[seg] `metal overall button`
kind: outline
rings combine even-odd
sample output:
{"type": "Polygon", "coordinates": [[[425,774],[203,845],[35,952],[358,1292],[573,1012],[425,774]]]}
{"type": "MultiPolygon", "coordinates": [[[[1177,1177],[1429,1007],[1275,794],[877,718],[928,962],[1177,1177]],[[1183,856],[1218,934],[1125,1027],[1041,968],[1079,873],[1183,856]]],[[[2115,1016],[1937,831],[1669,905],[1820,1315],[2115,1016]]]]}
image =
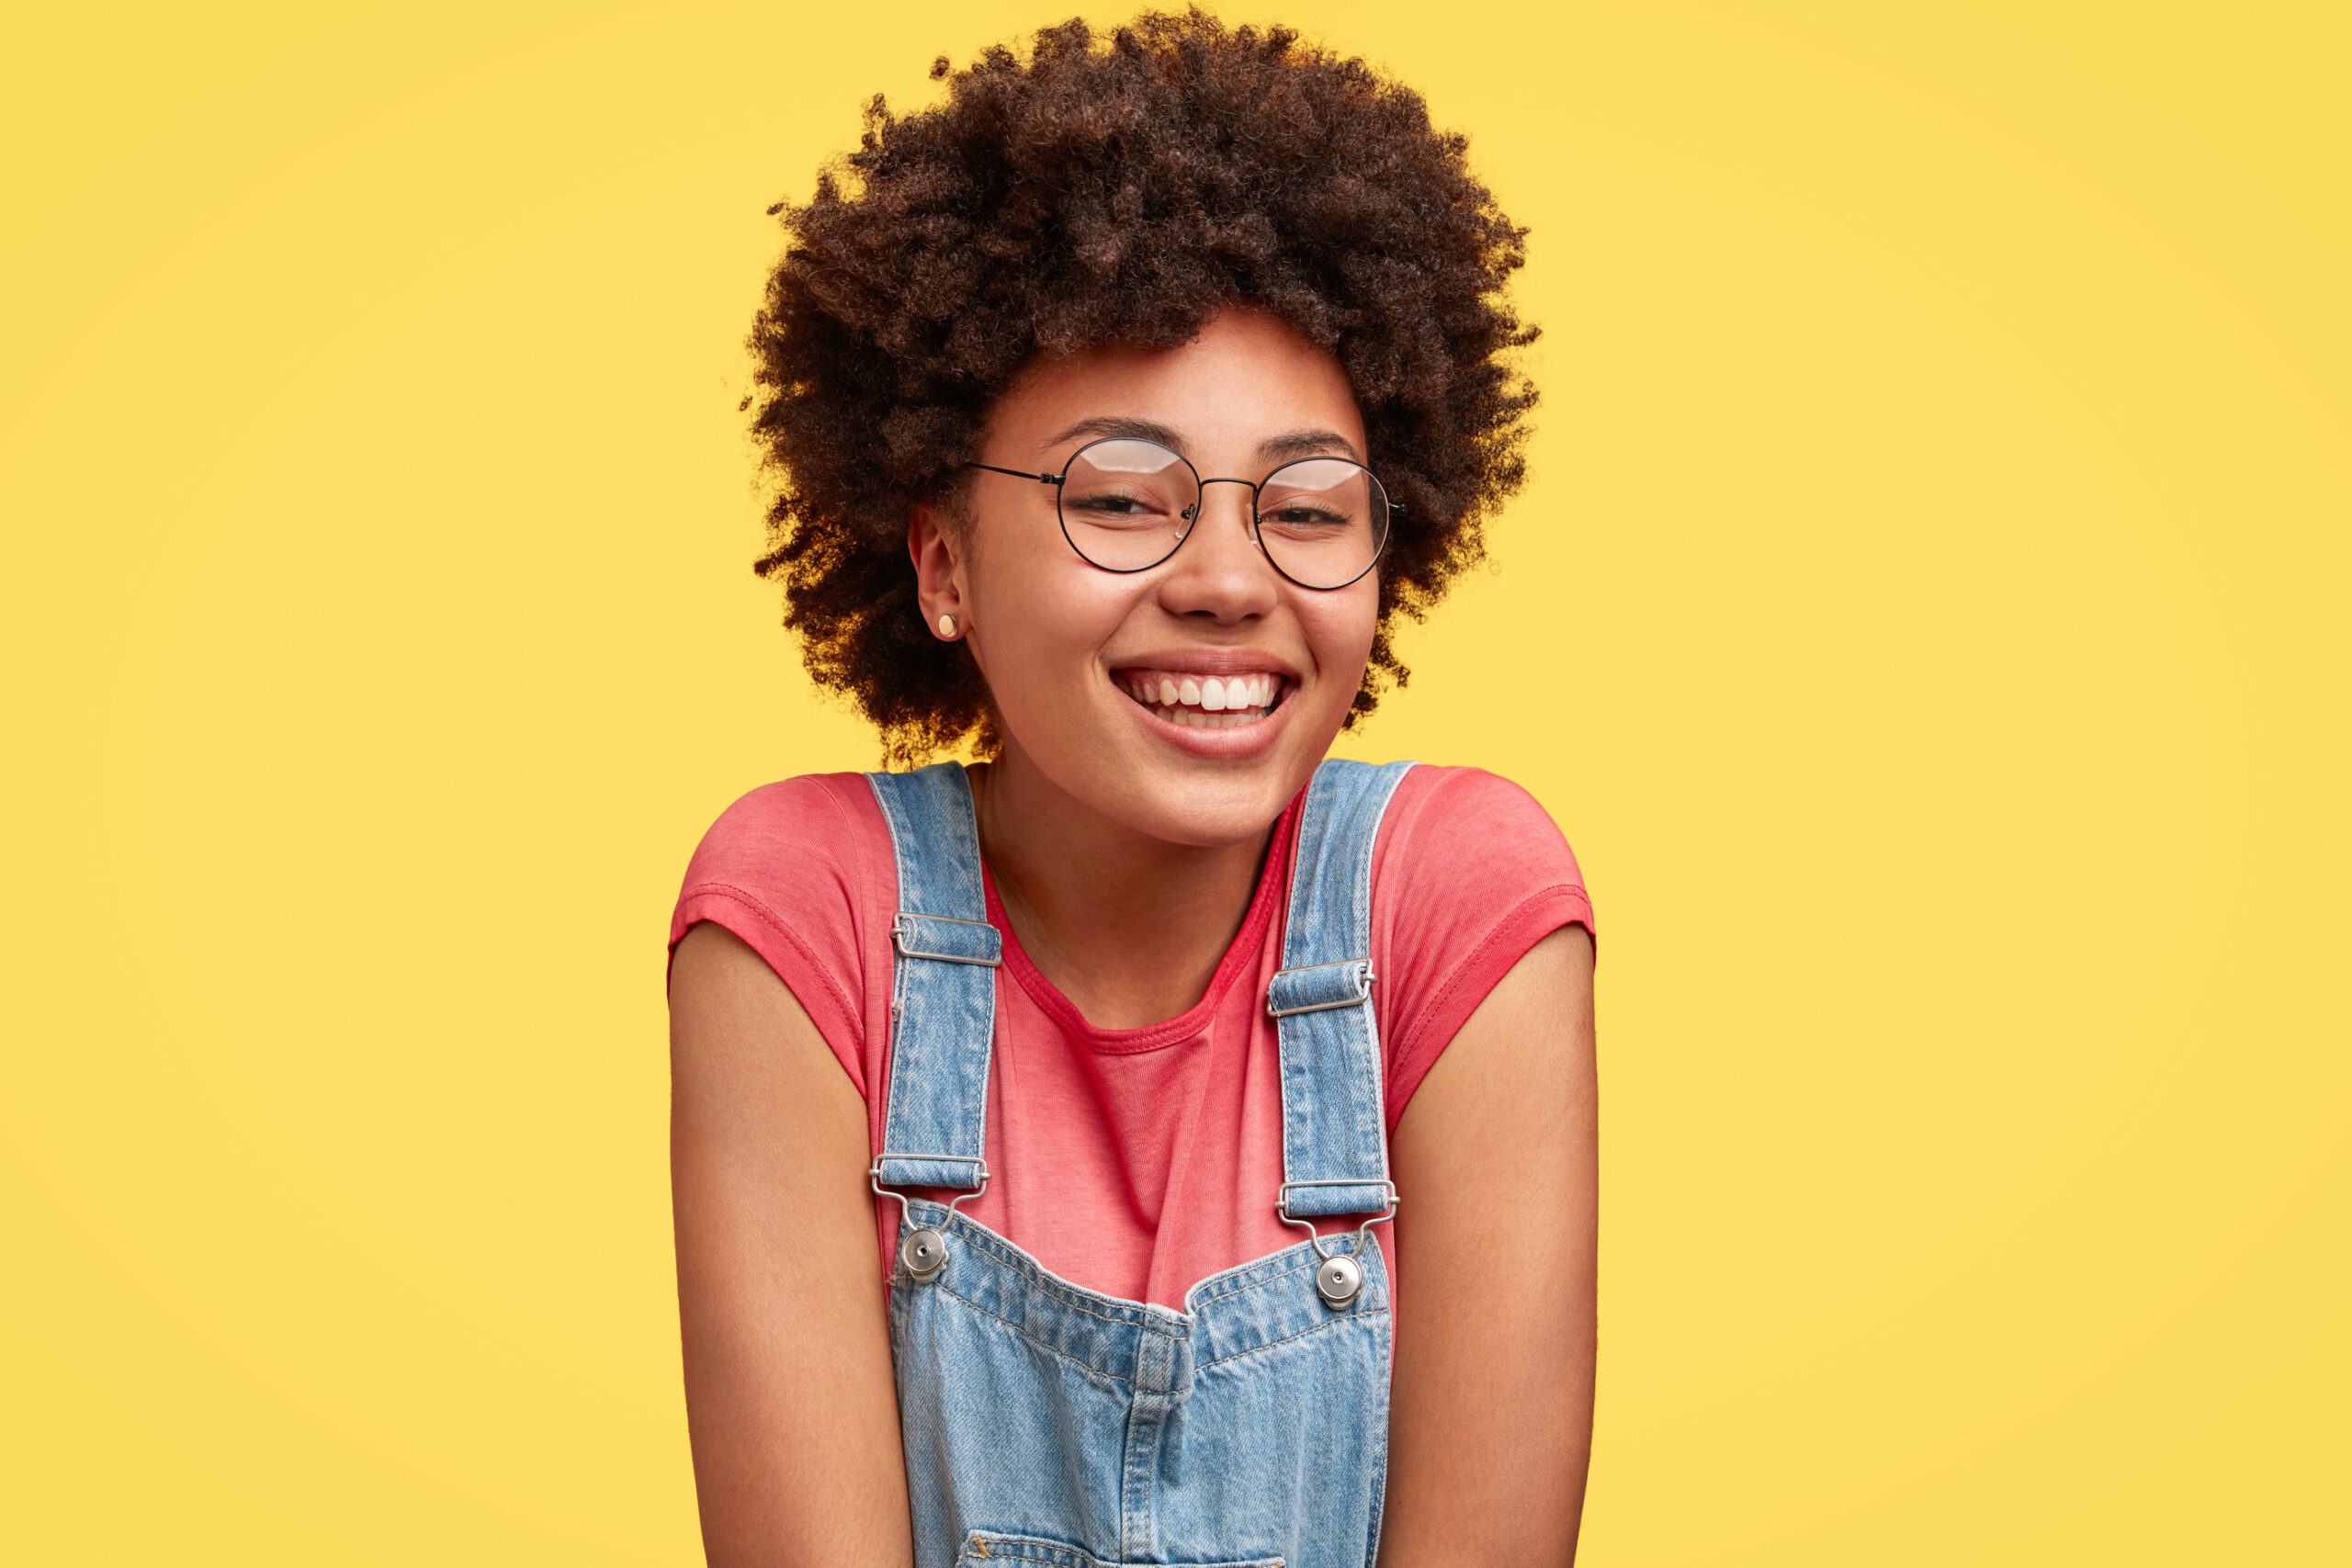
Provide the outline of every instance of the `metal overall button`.
{"type": "MultiPolygon", "coordinates": [[[[899,1268],[916,1284],[931,1284],[946,1269],[950,1255],[941,1225],[953,1218],[957,1205],[986,1191],[989,1176],[985,1161],[976,1156],[924,1153],[884,1153],[869,1170],[869,1186],[877,1196],[890,1198],[900,1204],[902,1224],[913,1224],[907,1196],[885,1185],[882,1179],[886,1166],[915,1167],[959,1164],[977,1168],[978,1183],[973,1190],[959,1192],[950,1200],[941,1224],[915,1224],[902,1239],[898,1251],[899,1268]]],[[[928,1174],[918,1169],[908,1173],[921,1177],[928,1174]]]]}
{"type": "Polygon", "coordinates": [[[1318,1293],[1326,1304],[1334,1308],[1345,1307],[1356,1298],[1363,1286],[1363,1271],[1353,1257],[1343,1255],[1333,1255],[1323,1258],[1316,1271],[1315,1283],[1318,1293]]]}
{"type": "Polygon", "coordinates": [[[899,1265],[915,1283],[927,1284],[937,1279],[946,1267],[949,1256],[943,1232],[927,1225],[915,1228],[903,1238],[899,1249],[899,1265]]]}

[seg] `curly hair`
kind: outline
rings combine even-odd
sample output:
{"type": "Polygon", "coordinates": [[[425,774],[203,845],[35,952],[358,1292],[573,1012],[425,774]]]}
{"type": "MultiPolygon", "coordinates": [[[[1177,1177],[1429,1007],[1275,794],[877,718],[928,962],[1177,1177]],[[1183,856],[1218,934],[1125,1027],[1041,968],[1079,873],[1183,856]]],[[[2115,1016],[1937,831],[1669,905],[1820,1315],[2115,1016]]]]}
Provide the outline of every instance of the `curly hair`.
{"type": "Polygon", "coordinates": [[[956,502],[993,401],[1031,359],[1115,342],[1170,348],[1188,341],[1221,309],[1243,304],[1276,316],[1342,367],[1364,421],[1372,466],[1407,510],[1383,558],[1376,642],[1347,723],[1371,713],[1384,686],[1408,677],[1391,643],[1399,615],[1419,620],[1457,573],[1484,558],[1482,522],[1523,483],[1525,420],[1535,392],[1507,359],[1536,336],[1502,297],[1526,240],[1465,166],[1465,138],[1432,129],[1421,98],[1357,59],[1341,60],[1282,28],[1230,29],[1197,10],[1142,16],[1101,42],[1080,19],[1039,31],[1026,62],[1000,45],[959,73],[942,55],[930,73],[949,83],[944,104],[901,117],[873,97],[858,151],[824,171],[807,205],[777,204],[788,238],[750,339],[759,389],[752,430],[778,482],[759,574],[785,584],[786,616],[815,681],[848,695],[882,733],[887,758],[909,763],[972,738],[984,755],[1001,739],[985,682],[963,644],[936,641],[922,624],[905,529],[918,502],[956,502]]]}

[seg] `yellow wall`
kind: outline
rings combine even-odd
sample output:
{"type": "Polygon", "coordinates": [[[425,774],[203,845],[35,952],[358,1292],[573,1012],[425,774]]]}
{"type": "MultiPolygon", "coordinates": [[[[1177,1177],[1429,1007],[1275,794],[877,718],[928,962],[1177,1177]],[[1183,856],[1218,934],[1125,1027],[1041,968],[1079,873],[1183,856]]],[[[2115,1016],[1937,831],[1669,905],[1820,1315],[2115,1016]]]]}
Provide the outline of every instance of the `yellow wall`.
{"type": "MultiPolygon", "coordinates": [[[[1607,1177],[1602,1395],[1586,1561],[1612,1565],[2308,1562],[2344,1550],[2352,724],[2346,12],[2327,6],[1311,3],[1287,16],[1417,83],[1534,237],[1521,302],[1545,327],[1537,481],[1495,533],[1495,564],[1408,646],[1418,675],[1353,750],[1487,764],[1533,788],[1584,856],[1601,913],[1607,1177]]],[[[865,94],[925,102],[927,63],[1054,18],[1053,6],[633,5],[22,7],[0,67],[0,1558],[29,1562],[688,1562],[696,1548],[673,1340],[663,1151],[662,923],[689,848],[726,801],[763,780],[873,761],[857,725],[811,698],[749,559],[758,538],[740,344],[777,234],[762,210],[854,140],[865,94]]]]}

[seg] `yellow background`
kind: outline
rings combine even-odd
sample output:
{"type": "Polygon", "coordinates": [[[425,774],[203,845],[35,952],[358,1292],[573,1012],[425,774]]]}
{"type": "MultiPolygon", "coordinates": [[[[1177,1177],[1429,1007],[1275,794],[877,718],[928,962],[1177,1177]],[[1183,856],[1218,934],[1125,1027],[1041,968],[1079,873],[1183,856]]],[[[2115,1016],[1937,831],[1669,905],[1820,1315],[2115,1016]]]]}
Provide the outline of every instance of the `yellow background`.
{"type": "MultiPolygon", "coordinates": [[[[1586,1561],[1595,1565],[2309,1562],[2346,1551],[2347,891],[2352,883],[2352,342],[2347,12],[2337,5],[1312,4],[1285,15],[1418,85],[1533,238],[1521,303],[1544,328],[1536,481],[1494,532],[1494,563],[1406,646],[1417,674],[1351,751],[1486,764],[1533,788],[1581,852],[1601,912],[1606,1196],[1601,1394],[1586,1561]]],[[[664,1156],[663,920],[690,848],[730,797],[778,775],[872,765],[870,739],[808,692],[751,558],[759,536],[741,344],[778,235],[763,210],[854,140],[864,96],[930,102],[926,65],[1056,18],[1051,5],[399,6],[19,6],[1,58],[1,738],[0,1556],[13,1562],[685,1563],[697,1550],[675,1355],[664,1156]]]]}

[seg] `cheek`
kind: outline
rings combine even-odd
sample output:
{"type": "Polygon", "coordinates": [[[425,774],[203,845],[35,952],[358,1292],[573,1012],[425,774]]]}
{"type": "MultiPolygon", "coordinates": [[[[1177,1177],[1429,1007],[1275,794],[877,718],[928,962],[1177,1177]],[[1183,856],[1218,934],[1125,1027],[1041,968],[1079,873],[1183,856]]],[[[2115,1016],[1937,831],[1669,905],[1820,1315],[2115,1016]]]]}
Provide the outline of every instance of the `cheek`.
{"type": "Polygon", "coordinates": [[[1057,534],[1050,542],[1058,548],[1048,553],[1027,545],[977,553],[970,580],[976,649],[1001,706],[1025,707],[1025,698],[1049,695],[1045,688],[1066,684],[1132,613],[1138,591],[1132,580],[1097,571],[1076,560],[1057,534]]]}
{"type": "Polygon", "coordinates": [[[1360,685],[1373,646],[1377,626],[1378,590],[1376,581],[1369,580],[1335,593],[1319,595],[1301,605],[1300,619],[1319,673],[1330,686],[1343,690],[1342,707],[1360,685]]]}

